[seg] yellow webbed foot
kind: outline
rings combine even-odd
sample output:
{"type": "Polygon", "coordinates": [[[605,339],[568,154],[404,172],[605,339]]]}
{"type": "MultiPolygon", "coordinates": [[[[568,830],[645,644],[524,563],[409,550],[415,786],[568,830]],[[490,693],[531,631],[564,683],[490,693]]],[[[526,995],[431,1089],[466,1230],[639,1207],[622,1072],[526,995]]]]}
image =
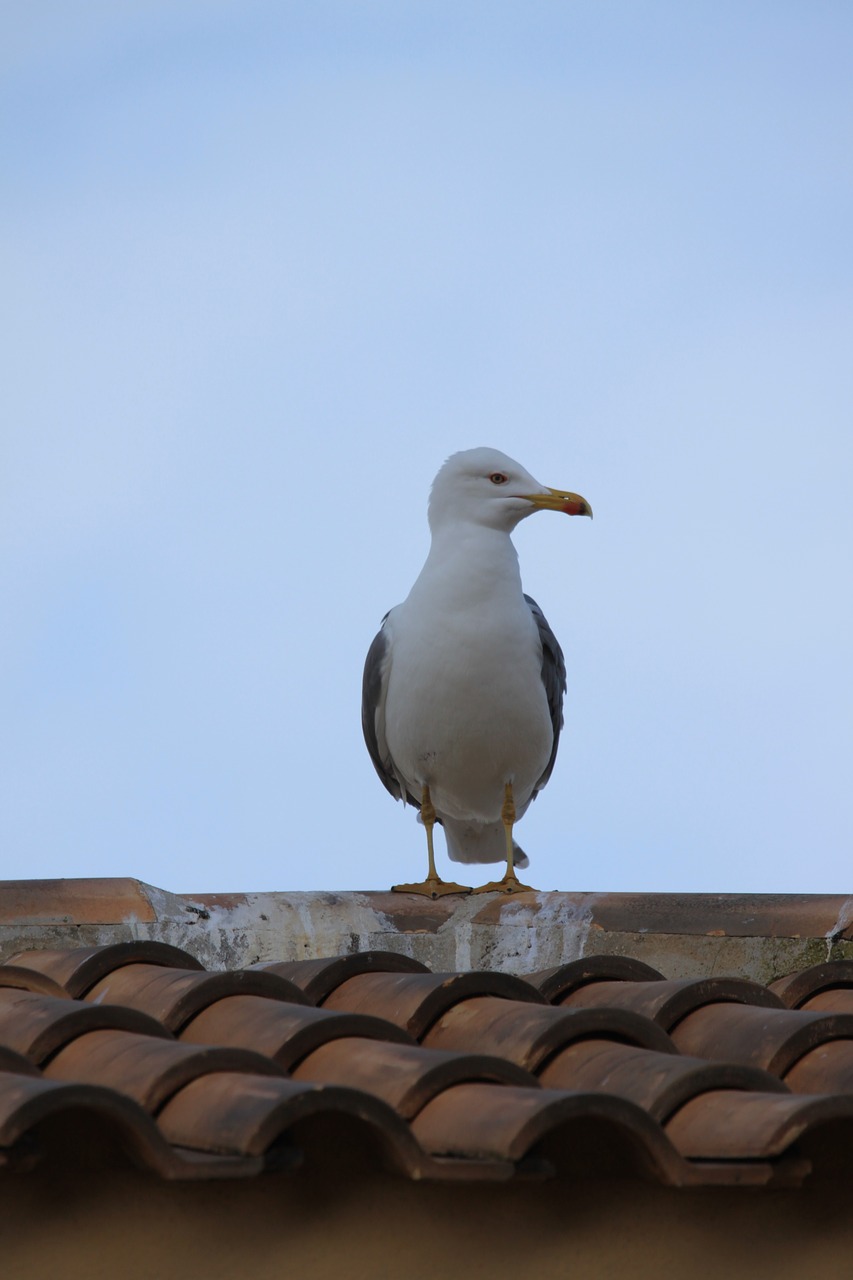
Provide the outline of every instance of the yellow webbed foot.
{"type": "Polygon", "coordinates": [[[437,877],[429,877],[423,882],[393,885],[392,892],[418,894],[436,899],[441,896],[452,894],[470,894],[473,889],[469,886],[463,886],[454,882],[446,882],[437,877]]]}
{"type": "Polygon", "coordinates": [[[524,884],[518,880],[514,873],[508,873],[501,880],[490,882],[482,886],[473,889],[473,893],[487,893],[500,892],[506,894],[513,894],[533,892],[538,892],[532,887],[524,884]]]}

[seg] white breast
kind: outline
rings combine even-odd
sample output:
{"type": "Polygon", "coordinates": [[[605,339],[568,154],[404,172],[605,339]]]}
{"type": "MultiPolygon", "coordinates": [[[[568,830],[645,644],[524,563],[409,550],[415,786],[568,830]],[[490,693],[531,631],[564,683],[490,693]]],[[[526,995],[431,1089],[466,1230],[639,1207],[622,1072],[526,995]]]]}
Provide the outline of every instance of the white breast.
{"type": "Polygon", "coordinates": [[[508,537],[486,539],[487,555],[480,554],[477,573],[471,576],[472,547],[461,548],[456,558],[443,549],[439,574],[429,562],[405,603],[392,611],[385,626],[390,644],[390,665],[385,706],[385,735],[393,762],[415,797],[427,783],[438,815],[489,823],[499,820],[505,783],[511,780],[518,809],[526,805],[549,760],[553,738],[550,713],[541,676],[541,647],[536,624],[522,594],[514,551],[508,537]]]}

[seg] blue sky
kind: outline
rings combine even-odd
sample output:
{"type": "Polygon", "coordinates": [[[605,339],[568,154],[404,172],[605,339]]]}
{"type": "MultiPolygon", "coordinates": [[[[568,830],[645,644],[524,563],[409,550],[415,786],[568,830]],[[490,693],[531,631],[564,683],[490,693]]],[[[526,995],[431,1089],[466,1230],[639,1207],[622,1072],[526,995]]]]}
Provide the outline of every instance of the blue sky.
{"type": "Polygon", "coordinates": [[[844,3],[624,3],[619,0],[506,3],[34,3],[0,17],[0,247],[4,285],[0,450],[0,743],[2,875],[15,877],[131,875],[174,890],[381,888],[422,873],[423,833],[378,783],[360,737],[359,704],[362,659],[382,614],[406,595],[427,550],[425,503],[434,471],[454,450],[489,443],[518,458],[541,482],[582,492],[596,509],[593,524],[539,515],[516,533],[524,578],[564,645],[569,671],[567,724],[554,777],[518,829],[539,889],[846,892],[850,884],[853,751],[851,520],[853,13],[844,3]]]}

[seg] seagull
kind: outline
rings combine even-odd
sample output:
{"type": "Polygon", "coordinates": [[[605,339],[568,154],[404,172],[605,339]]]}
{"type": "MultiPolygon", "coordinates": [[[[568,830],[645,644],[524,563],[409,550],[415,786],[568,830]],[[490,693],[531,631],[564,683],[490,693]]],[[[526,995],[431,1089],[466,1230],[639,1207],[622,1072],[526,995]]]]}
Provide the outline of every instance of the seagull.
{"type": "Polygon", "coordinates": [[[521,520],[542,509],[592,517],[591,505],[580,495],[543,486],[517,462],[498,450],[481,447],[452,454],[440,469],[432,485],[428,510],[432,547],[407,599],[386,614],[367,654],[363,677],[362,724],[366,745],[380,780],[394,798],[416,806],[427,836],[428,874],[423,882],[393,886],[394,890],[431,896],[471,892],[470,887],[440,879],[435,868],[433,833],[436,822],[443,826],[450,860],[468,864],[507,861],[504,876],[474,891],[514,893],[530,890],[518,880],[514,867],[525,867],[529,860],[513,839],[513,827],[552,775],[562,726],[565,665],[561,647],[536,601],[523,593],[517,554],[510,535],[521,520]]]}

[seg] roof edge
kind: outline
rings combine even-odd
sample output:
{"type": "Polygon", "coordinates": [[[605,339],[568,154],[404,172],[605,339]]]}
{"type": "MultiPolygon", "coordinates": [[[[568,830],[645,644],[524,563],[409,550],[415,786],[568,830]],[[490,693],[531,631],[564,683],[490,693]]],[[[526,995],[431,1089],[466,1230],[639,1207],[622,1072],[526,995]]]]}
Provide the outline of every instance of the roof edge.
{"type": "Polygon", "coordinates": [[[428,966],[434,972],[473,969],[529,974],[593,955],[628,955],[671,977],[690,977],[718,973],[737,974],[765,984],[811,965],[853,957],[853,896],[833,895],[543,892],[518,895],[450,896],[438,900],[387,891],[174,893],[129,877],[0,881],[0,956],[34,948],[101,945],[147,938],[187,950],[208,968],[240,968],[273,960],[298,960],[376,950],[394,951],[428,966]]]}

